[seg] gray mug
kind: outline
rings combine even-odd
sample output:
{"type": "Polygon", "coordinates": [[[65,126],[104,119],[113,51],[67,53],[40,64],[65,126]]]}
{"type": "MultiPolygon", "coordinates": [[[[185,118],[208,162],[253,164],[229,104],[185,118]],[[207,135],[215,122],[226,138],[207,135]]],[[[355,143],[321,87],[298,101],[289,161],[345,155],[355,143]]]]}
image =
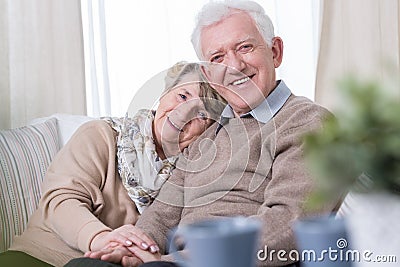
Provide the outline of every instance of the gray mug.
{"type": "Polygon", "coordinates": [[[293,228],[296,239],[301,265],[303,267],[317,267],[321,266],[328,267],[350,267],[352,259],[347,257],[353,255],[348,253],[349,247],[345,221],[339,218],[337,219],[331,216],[316,216],[299,220],[294,223],[293,228]]]}
{"type": "Polygon", "coordinates": [[[170,236],[170,251],[174,256],[178,265],[185,267],[254,267],[256,258],[256,247],[261,226],[260,222],[255,220],[242,217],[234,217],[205,221],[181,226],[174,231],[170,236]],[[177,239],[182,240],[185,244],[184,253],[185,259],[178,251],[176,243],[177,239]]]}

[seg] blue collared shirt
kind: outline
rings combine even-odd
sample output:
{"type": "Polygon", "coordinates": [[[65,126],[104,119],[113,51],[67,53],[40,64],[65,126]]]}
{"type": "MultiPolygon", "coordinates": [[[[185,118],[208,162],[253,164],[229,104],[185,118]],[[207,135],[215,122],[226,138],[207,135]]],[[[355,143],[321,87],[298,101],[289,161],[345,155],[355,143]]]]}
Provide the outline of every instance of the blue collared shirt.
{"type": "MultiPolygon", "coordinates": [[[[273,118],[276,113],[280,110],[291,94],[291,91],[282,80],[279,80],[276,88],[269,94],[265,100],[260,103],[257,107],[247,113],[240,116],[241,117],[245,117],[249,115],[253,117],[258,121],[265,124],[266,123],[273,118]]],[[[227,105],[221,114],[219,124],[216,130],[216,135],[224,124],[225,125],[230,119],[236,117],[230,105],[227,105]]]]}

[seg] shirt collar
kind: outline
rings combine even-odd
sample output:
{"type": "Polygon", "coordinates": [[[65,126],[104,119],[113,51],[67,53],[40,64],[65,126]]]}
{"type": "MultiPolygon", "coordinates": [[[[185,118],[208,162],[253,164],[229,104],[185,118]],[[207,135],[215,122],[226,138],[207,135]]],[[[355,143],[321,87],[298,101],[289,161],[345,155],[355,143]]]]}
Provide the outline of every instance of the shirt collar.
{"type": "MultiPolygon", "coordinates": [[[[291,94],[290,89],[286,85],[283,80],[279,80],[276,88],[269,94],[265,100],[261,102],[258,106],[249,112],[245,114],[241,115],[241,117],[245,117],[249,115],[253,117],[258,121],[265,124],[266,123],[273,118],[274,115],[280,110],[291,94]]],[[[219,124],[216,130],[216,135],[222,126],[226,124],[230,119],[235,117],[232,109],[230,105],[227,105],[221,114],[219,124]]]]}

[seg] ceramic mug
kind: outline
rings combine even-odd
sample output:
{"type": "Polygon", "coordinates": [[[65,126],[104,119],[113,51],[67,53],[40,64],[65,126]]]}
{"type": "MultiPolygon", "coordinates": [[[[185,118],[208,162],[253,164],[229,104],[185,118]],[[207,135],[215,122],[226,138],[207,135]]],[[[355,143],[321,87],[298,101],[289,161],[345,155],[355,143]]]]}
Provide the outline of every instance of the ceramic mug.
{"type": "Polygon", "coordinates": [[[306,267],[317,267],[321,266],[328,267],[351,267],[351,258],[347,258],[350,254],[346,253],[349,249],[347,230],[344,219],[339,218],[335,218],[331,216],[316,216],[314,217],[306,218],[296,221],[293,226],[300,257],[301,266],[306,267]]]}
{"type": "Polygon", "coordinates": [[[261,225],[259,221],[252,219],[241,217],[233,217],[214,220],[204,221],[192,224],[181,226],[173,231],[170,237],[170,251],[174,256],[178,265],[186,267],[254,267],[256,258],[256,248],[261,225]],[[177,250],[177,246],[176,242],[178,239],[185,243],[184,253],[183,257],[177,250]]]}

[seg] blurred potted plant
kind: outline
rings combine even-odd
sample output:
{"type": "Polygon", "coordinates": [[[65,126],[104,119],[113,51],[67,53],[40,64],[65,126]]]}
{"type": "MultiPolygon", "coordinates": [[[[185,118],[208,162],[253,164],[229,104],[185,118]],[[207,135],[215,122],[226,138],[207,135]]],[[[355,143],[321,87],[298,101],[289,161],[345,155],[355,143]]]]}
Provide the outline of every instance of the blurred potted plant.
{"type": "MultiPolygon", "coordinates": [[[[374,253],[388,253],[400,247],[400,225],[393,227],[388,225],[400,220],[400,104],[399,97],[391,96],[383,86],[374,82],[362,82],[350,77],[342,81],[339,86],[341,93],[341,108],[335,111],[335,116],[327,118],[321,131],[310,134],[305,137],[305,151],[307,161],[316,181],[316,187],[308,202],[308,207],[316,208],[330,201],[335,201],[340,194],[351,192],[346,199],[349,200],[350,210],[348,217],[350,232],[356,248],[374,249],[374,253]]],[[[400,94],[400,86],[396,87],[400,94]]]]}

